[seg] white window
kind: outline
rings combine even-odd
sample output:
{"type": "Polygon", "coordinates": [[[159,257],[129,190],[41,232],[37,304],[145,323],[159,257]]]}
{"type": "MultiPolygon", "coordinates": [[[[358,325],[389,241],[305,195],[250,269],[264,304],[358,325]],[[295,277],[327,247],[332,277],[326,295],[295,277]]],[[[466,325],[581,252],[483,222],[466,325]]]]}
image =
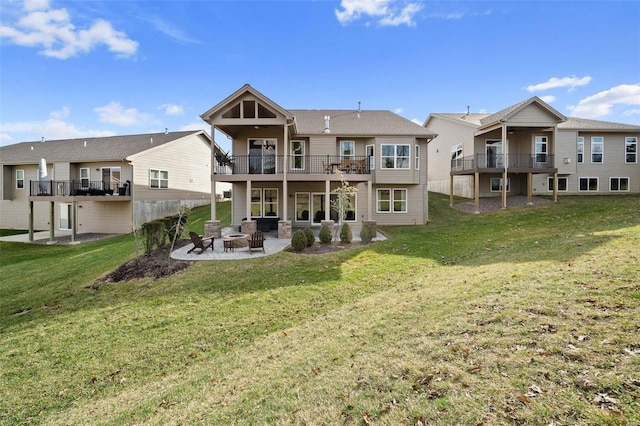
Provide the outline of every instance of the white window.
{"type": "Polygon", "coordinates": [[[410,145],[381,145],[381,169],[410,169],[410,145]]]}
{"type": "Polygon", "coordinates": [[[535,162],[539,164],[547,164],[548,144],[548,138],[545,136],[535,136],[535,162]]]}
{"type": "Polygon", "coordinates": [[[16,170],[16,189],[24,189],[25,179],[25,175],[24,170],[16,170]]]}
{"type": "Polygon", "coordinates": [[[578,137],[577,140],[577,162],[580,163],[584,163],[584,137],[578,137]]]}
{"type": "Polygon", "coordinates": [[[90,186],[90,169],[88,168],[80,168],[80,188],[83,189],[88,189],[90,186]]]}
{"type": "Polygon", "coordinates": [[[291,143],[291,157],[290,159],[291,163],[290,168],[293,170],[303,170],[305,167],[305,141],[301,140],[292,140],[291,143]]]}
{"type": "Polygon", "coordinates": [[[415,145],[415,170],[420,170],[420,147],[419,145],[415,145]]]}
{"type": "Polygon", "coordinates": [[[629,178],[625,177],[614,177],[610,178],[610,191],[614,192],[618,192],[619,191],[624,192],[629,191],[629,178]]]}
{"type": "Polygon", "coordinates": [[[638,137],[625,137],[625,163],[637,163],[637,153],[638,137]]]}
{"type": "Polygon", "coordinates": [[[274,188],[257,188],[251,190],[251,214],[252,218],[261,217],[278,217],[278,189],[274,188]]]}
{"type": "MultiPolygon", "coordinates": [[[[562,192],[566,192],[568,189],[568,178],[566,177],[558,177],[558,187],[557,191],[562,192]]],[[[548,177],[548,183],[547,187],[549,192],[553,191],[554,187],[554,181],[553,177],[548,177]]]]}
{"type": "Polygon", "coordinates": [[[375,162],[374,158],[375,146],[373,145],[368,145],[365,147],[365,151],[366,155],[369,159],[369,168],[370,170],[374,170],[375,162]]]}
{"type": "Polygon", "coordinates": [[[154,169],[150,169],[149,174],[149,187],[152,189],[168,189],[168,171],[154,169]]]}
{"type": "Polygon", "coordinates": [[[344,140],[340,142],[340,156],[343,157],[353,157],[355,154],[355,141],[350,141],[344,140]]]}
{"type": "Polygon", "coordinates": [[[591,137],[591,163],[603,163],[604,143],[604,137],[591,137]]]}
{"type": "MultiPolygon", "coordinates": [[[[491,192],[501,192],[502,190],[502,179],[500,178],[491,178],[490,183],[491,188],[491,192]]],[[[510,193],[510,178],[508,178],[507,181],[507,186],[506,191],[510,193]]]]}
{"type": "Polygon", "coordinates": [[[594,177],[582,177],[580,178],[579,179],[579,185],[578,190],[580,191],[584,191],[591,192],[598,191],[599,183],[598,178],[594,177]]]}
{"type": "Polygon", "coordinates": [[[249,174],[276,174],[276,161],[277,139],[248,139],[249,151],[249,174]]]}
{"type": "Polygon", "coordinates": [[[458,144],[456,145],[452,145],[451,148],[451,167],[454,169],[458,169],[462,168],[463,162],[463,144],[458,144]]]}
{"type": "Polygon", "coordinates": [[[377,189],[376,211],[379,213],[407,213],[407,189],[377,189]]]}
{"type": "Polygon", "coordinates": [[[339,205],[339,199],[338,194],[332,193],[334,194],[330,194],[331,214],[331,218],[338,218],[340,210],[342,209],[344,214],[342,220],[352,222],[356,221],[356,208],[357,202],[355,193],[350,194],[346,194],[346,205],[339,205]]]}
{"type": "Polygon", "coordinates": [[[301,222],[310,222],[310,193],[296,193],[295,198],[296,221],[301,222]]]}

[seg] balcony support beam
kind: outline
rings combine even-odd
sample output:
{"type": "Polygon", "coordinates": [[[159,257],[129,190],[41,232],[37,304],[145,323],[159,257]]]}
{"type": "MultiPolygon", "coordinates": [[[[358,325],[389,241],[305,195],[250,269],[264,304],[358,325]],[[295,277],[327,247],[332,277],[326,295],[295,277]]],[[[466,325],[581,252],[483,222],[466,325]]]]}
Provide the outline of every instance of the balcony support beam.
{"type": "Polygon", "coordinates": [[[33,210],[34,206],[34,202],[33,201],[29,201],[28,213],[29,217],[28,218],[29,234],[28,241],[33,243],[34,239],[34,214],[33,210]]]}
{"type": "Polygon", "coordinates": [[[450,174],[450,183],[449,187],[450,195],[450,207],[452,207],[454,203],[454,197],[453,193],[454,191],[454,175],[452,174],[450,174]]]}
{"type": "Polygon", "coordinates": [[[54,224],[55,222],[54,209],[55,203],[54,201],[50,201],[49,214],[49,222],[50,226],[49,233],[49,243],[53,243],[55,238],[54,224]]]}
{"type": "Polygon", "coordinates": [[[558,174],[559,173],[555,172],[553,174],[554,185],[553,194],[553,201],[556,202],[557,202],[558,196],[558,174]]]}
{"type": "Polygon", "coordinates": [[[479,198],[480,174],[480,173],[476,171],[474,174],[474,191],[475,207],[474,214],[479,214],[480,212],[479,203],[480,205],[479,198]]]}

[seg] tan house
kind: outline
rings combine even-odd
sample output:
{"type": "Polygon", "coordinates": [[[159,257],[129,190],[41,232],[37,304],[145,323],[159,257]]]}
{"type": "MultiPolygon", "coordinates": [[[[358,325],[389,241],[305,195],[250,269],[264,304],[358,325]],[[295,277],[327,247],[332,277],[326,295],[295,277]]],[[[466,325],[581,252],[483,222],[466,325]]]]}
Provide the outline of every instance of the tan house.
{"type": "MultiPolygon", "coordinates": [[[[422,224],[427,223],[427,142],[434,137],[434,133],[389,111],[353,110],[286,110],[247,84],[200,116],[211,125],[211,133],[217,130],[227,135],[232,144],[232,154],[228,162],[215,161],[212,192],[221,181],[233,184],[232,223],[248,233],[255,229],[278,229],[280,238],[290,238],[292,227],[332,225],[338,221],[338,210],[331,207],[337,196],[334,191],[341,183],[341,175],[358,190],[351,195],[352,208],[344,210],[343,222],[360,223],[364,221],[387,225],[422,224]]],[[[215,199],[212,205],[212,234],[219,233],[219,224],[215,219],[215,199]]]]}
{"type": "Polygon", "coordinates": [[[640,170],[637,151],[640,126],[566,117],[537,97],[533,97],[493,114],[453,113],[433,113],[425,120],[424,127],[439,135],[428,146],[429,191],[476,199],[476,211],[480,197],[501,196],[506,207],[507,195],[520,194],[530,197],[537,195],[552,195],[555,201],[559,194],[640,193],[640,170]]]}
{"type": "Polygon", "coordinates": [[[205,131],[184,131],[148,134],[21,143],[0,147],[1,180],[0,229],[27,229],[31,231],[48,229],[52,239],[56,231],[70,231],[74,239],[77,232],[88,233],[127,233],[150,220],[175,214],[183,204],[191,207],[211,203],[211,139],[205,131]]]}

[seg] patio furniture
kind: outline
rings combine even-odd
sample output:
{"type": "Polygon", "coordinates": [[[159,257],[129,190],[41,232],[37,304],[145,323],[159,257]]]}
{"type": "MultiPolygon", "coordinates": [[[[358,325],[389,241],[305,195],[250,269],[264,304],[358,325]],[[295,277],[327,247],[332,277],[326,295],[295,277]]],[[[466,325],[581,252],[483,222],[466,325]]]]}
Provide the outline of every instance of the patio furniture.
{"type": "Polygon", "coordinates": [[[207,248],[211,248],[212,252],[214,249],[214,237],[206,237],[204,238],[192,231],[190,231],[189,234],[191,240],[194,245],[195,246],[186,253],[190,253],[196,249],[201,249],[197,254],[202,254],[207,248]]]}
{"type": "Polygon", "coordinates": [[[249,240],[249,252],[252,252],[252,250],[258,250],[262,249],[263,253],[265,252],[264,246],[264,242],[265,238],[262,232],[258,230],[252,234],[249,240]]]}

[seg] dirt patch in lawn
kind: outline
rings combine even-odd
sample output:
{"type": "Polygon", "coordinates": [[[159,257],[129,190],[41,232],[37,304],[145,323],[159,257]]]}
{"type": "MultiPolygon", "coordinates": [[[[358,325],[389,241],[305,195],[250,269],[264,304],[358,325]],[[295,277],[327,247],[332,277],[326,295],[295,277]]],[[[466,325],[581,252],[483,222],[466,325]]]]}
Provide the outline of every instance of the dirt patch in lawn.
{"type": "MultiPolygon", "coordinates": [[[[165,245],[164,247],[157,249],[148,255],[144,254],[134,258],[116,268],[116,269],[94,283],[90,288],[96,290],[102,285],[137,279],[150,278],[154,280],[170,276],[187,268],[194,262],[174,260],[169,257],[171,245],[165,245]]],[[[190,240],[177,240],[173,248],[174,250],[190,243],[190,240]]]]}

